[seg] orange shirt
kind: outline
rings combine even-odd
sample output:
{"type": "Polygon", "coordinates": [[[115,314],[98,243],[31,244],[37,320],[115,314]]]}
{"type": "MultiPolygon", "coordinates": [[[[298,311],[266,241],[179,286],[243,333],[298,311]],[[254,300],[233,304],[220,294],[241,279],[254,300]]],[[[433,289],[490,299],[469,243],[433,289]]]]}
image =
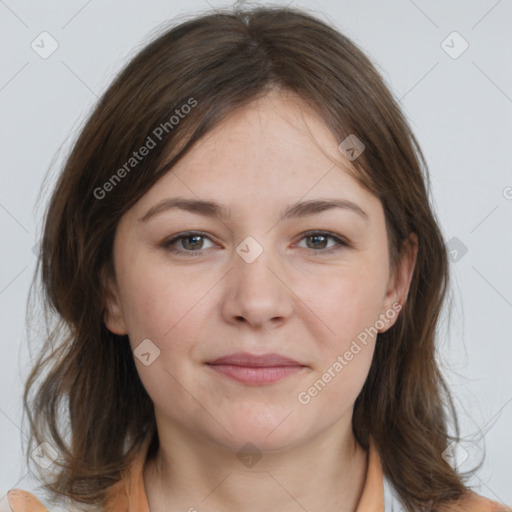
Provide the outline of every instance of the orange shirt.
{"type": "MultiPolygon", "coordinates": [[[[143,480],[143,471],[149,442],[146,443],[129,470],[119,482],[110,488],[109,499],[106,512],[150,512],[143,480]]],[[[368,468],[365,482],[359,503],[355,512],[397,512],[402,510],[401,506],[392,496],[393,492],[386,478],[383,476],[381,462],[378,451],[371,442],[368,452],[368,468]]],[[[472,493],[449,509],[454,512],[508,512],[512,510],[494,501],[472,493]]],[[[34,495],[29,492],[18,489],[8,491],[8,500],[13,512],[49,512],[34,495]]]]}

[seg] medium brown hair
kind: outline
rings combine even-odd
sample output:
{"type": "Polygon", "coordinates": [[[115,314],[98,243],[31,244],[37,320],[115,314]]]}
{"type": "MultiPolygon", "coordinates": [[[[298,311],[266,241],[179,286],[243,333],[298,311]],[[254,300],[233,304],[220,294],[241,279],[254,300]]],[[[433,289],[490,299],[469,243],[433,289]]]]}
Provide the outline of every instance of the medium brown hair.
{"type": "Polygon", "coordinates": [[[47,316],[56,317],[25,386],[24,403],[30,426],[30,447],[47,440],[59,453],[54,476],[46,478],[44,488],[56,499],[65,496],[84,504],[104,504],[107,488],[117,482],[145,440],[151,439],[151,454],[159,447],[152,402],[139,379],[127,336],[113,334],[104,325],[106,277],[113,275],[112,248],[118,220],[202,137],[235,110],[274,89],[293,92],[313,107],[340,142],[353,133],[365,144],[365,151],[353,162],[355,178],[380,199],[385,213],[391,267],[395,270],[410,234],[416,233],[419,249],[408,297],[395,324],[378,338],[369,375],[355,403],[352,425],[356,440],[367,450],[372,437],[380,454],[384,471],[408,511],[432,509],[462,497],[468,490],[462,479],[441,454],[459,434],[454,406],[436,360],[435,330],[447,293],[449,270],[444,242],[430,203],[427,165],[417,142],[397,103],[373,64],[350,38],[307,12],[295,8],[259,7],[202,14],[166,29],[143,48],[114,79],[81,130],[59,176],[47,208],[36,277],[40,275],[47,316]],[[157,132],[162,137],[141,161],[126,163],[157,132]],[[456,436],[448,435],[448,420],[453,419],[456,436]],[[176,124],[170,120],[177,110],[184,114],[176,124]]]}

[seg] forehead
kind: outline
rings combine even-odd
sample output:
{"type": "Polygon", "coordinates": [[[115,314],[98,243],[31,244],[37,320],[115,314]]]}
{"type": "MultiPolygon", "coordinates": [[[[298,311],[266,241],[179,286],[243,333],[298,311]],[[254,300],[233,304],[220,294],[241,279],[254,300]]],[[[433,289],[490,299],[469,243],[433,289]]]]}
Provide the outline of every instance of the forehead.
{"type": "Polygon", "coordinates": [[[298,176],[301,171],[317,170],[326,172],[333,165],[325,153],[329,154],[341,162],[337,140],[320,117],[298,96],[289,92],[272,91],[264,97],[236,110],[206,135],[193,151],[185,164],[192,165],[197,162],[204,164],[199,168],[215,167],[216,171],[231,173],[237,170],[255,170],[243,174],[247,177],[256,178],[264,174],[267,179],[273,176],[279,180],[289,175],[298,176]]]}
{"type": "Polygon", "coordinates": [[[268,94],[233,112],[195,144],[189,152],[165,175],[148,192],[139,202],[138,213],[157,202],[170,196],[210,199],[228,206],[230,210],[242,210],[251,207],[268,210],[294,203],[299,200],[343,198],[367,204],[378,200],[358,183],[347,171],[352,170],[351,164],[341,153],[338,148],[339,143],[324,121],[302,100],[294,93],[273,91],[268,94]]]}

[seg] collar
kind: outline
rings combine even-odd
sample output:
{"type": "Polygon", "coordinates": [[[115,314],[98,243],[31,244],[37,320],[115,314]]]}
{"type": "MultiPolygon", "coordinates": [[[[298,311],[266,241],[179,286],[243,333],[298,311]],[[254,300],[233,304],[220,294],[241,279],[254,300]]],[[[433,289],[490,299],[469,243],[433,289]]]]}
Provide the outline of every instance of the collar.
{"type": "MultiPolygon", "coordinates": [[[[144,486],[143,471],[147,456],[150,439],[144,442],[139,453],[121,480],[109,489],[109,499],[106,510],[110,512],[150,512],[148,501],[144,486]]],[[[384,487],[381,460],[377,450],[372,440],[370,440],[369,449],[367,453],[368,459],[368,467],[365,481],[359,502],[355,512],[384,512],[384,487]]]]}

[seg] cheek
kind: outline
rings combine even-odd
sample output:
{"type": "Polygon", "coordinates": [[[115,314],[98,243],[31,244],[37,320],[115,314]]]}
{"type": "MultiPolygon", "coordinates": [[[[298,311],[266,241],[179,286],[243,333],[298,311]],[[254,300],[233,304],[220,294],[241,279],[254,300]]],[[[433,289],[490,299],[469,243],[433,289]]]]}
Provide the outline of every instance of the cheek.
{"type": "Polygon", "coordinates": [[[365,383],[372,361],[376,338],[375,323],[378,318],[384,288],[374,281],[377,276],[358,272],[353,270],[328,281],[323,292],[314,296],[310,294],[307,301],[311,303],[311,308],[319,319],[315,322],[322,325],[323,334],[315,333],[319,358],[310,381],[298,391],[297,400],[301,407],[305,407],[304,414],[314,416],[322,415],[326,422],[335,421],[341,412],[350,410],[365,383]]]}
{"type": "Polygon", "coordinates": [[[147,257],[134,258],[129,266],[122,267],[118,281],[122,298],[123,313],[128,332],[134,343],[139,339],[149,338],[161,343],[167,338],[174,337],[176,332],[182,332],[190,317],[194,317],[200,311],[198,307],[206,292],[214,283],[211,276],[202,278],[185,269],[172,268],[156,258],[152,259],[147,257]]]}
{"type": "Polygon", "coordinates": [[[322,390],[323,397],[319,402],[326,400],[345,401],[347,405],[356,398],[365,382],[372,360],[377,332],[376,325],[381,309],[388,275],[384,263],[370,262],[337,268],[335,272],[330,271],[317,280],[315,288],[305,287],[301,290],[301,297],[306,297],[305,302],[314,313],[310,318],[316,318],[315,323],[321,327],[314,334],[318,347],[320,358],[315,378],[323,380],[315,386],[322,390]]]}
{"type": "Polygon", "coordinates": [[[325,325],[327,337],[337,340],[345,340],[356,335],[364,328],[374,324],[379,315],[387,281],[387,274],[376,264],[362,264],[331,269],[322,275],[317,275],[312,286],[313,282],[309,280],[304,280],[301,287],[298,283],[297,289],[300,289],[299,296],[325,325]]]}
{"type": "Polygon", "coordinates": [[[205,295],[205,283],[186,274],[175,270],[171,272],[167,266],[151,260],[142,259],[132,262],[130,269],[125,268],[120,272],[118,281],[123,301],[123,313],[138,372],[144,387],[154,403],[164,408],[169,406],[169,397],[173,396],[173,404],[195,408],[179,383],[190,381],[192,368],[189,364],[197,332],[205,317],[204,306],[200,299],[205,295]],[[150,352],[151,362],[146,366],[142,360],[137,360],[137,349],[146,338],[150,340],[156,347],[145,342],[148,347],[144,352],[150,352]]]}

